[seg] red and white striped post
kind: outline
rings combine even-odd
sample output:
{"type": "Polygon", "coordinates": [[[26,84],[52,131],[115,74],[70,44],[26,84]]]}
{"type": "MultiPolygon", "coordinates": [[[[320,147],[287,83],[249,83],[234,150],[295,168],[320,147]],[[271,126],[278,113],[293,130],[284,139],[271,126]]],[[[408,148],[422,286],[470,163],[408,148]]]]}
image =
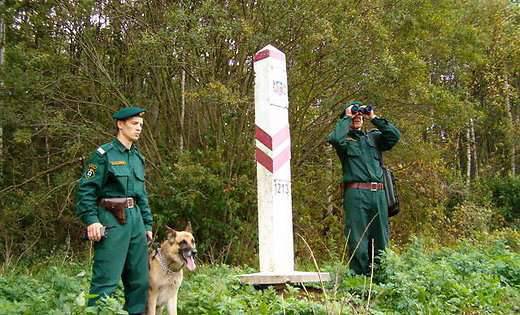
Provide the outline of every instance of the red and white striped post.
{"type": "Polygon", "coordinates": [[[288,115],[288,95],[286,65],[285,55],[274,47],[269,45],[256,54],[254,58],[255,82],[255,122],[258,200],[259,240],[260,272],[288,273],[294,271],[294,261],[292,215],[291,184],[290,158],[291,148],[288,115]]]}
{"type": "Polygon", "coordinates": [[[271,284],[293,282],[324,281],[330,280],[328,273],[322,273],[294,272],[294,260],[291,185],[291,170],[290,166],[291,150],[288,109],[288,90],[285,54],[269,44],[254,55],[255,85],[255,122],[257,178],[259,249],[260,273],[239,276],[242,283],[257,284],[271,284]]]}

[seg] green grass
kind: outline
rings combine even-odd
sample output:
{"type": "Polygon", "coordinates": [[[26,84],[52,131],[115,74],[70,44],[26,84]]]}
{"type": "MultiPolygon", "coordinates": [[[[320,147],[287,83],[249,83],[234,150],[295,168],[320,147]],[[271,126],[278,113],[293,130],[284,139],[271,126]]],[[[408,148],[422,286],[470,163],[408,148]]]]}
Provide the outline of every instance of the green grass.
{"type": "MultiPolygon", "coordinates": [[[[422,241],[417,240],[399,254],[390,251],[385,255],[382,268],[374,275],[374,283],[370,285],[370,278],[347,276],[346,268],[336,261],[321,267],[338,276],[338,283],[331,282],[325,285],[323,293],[317,284],[307,288],[286,287],[257,290],[250,286],[239,285],[238,274],[255,272],[252,268],[221,265],[201,266],[193,273],[186,272],[186,278],[180,291],[179,304],[179,314],[425,314],[510,314],[520,312],[520,254],[510,247],[509,243],[503,240],[478,242],[460,242],[454,247],[433,250],[431,244],[427,246],[422,241]]],[[[55,257],[30,267],[20,267],[0,275],[0,314],[96,314],[100,309],[85,307],[90,274],[88,263],[69,262],[61,257],[55,257]]],[[[126,314],[122,309],[122,294],[120,289],[115,296],[104,301],[100,314],[126,314]]]]}

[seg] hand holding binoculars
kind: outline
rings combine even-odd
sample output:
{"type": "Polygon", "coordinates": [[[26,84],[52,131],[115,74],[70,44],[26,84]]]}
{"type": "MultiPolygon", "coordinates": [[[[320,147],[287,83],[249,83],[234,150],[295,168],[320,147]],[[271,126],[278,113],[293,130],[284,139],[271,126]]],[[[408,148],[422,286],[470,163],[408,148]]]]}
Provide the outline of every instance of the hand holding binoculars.
{"type": "Polygon", "coordinates": [[[365,115],[370,115],[370,113],[373,109],[374,108],[370,105],[365,106],[363,105],[354,104],[351,108],[351,113],[354,115],[360,114],[365,115]]]}

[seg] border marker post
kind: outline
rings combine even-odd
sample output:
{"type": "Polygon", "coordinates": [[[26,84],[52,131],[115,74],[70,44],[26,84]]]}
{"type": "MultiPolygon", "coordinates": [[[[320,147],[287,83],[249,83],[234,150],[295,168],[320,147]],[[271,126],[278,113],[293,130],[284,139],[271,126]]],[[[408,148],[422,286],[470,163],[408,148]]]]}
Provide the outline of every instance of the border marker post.
{"type": "Polygon", "coordinates": [[[267,45],[254,55],[255,85],[255,122],[257,178],[259,254],[260,266],[260,273],[239,276],[241,283],[257,285],[329,281],[331,276],[327,273],[305,272],[294,271],[294,260],[290,163],[291,155],[291,148],[288,111],[288,92],[285,54],[271,45],[267,45]]]}

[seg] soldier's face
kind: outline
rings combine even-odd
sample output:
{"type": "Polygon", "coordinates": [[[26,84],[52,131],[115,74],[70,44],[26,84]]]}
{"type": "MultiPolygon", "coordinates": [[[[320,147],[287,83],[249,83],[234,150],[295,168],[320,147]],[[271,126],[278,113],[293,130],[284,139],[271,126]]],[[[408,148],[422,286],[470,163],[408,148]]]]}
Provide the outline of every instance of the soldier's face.
{"type": "Polygon", "coordinates": [[[360,114],[356,114],[352,119],[352,123],[351,127],[354,129],[360,129],[362,127],[363,123],[363,116],[360,114]]]}
{"type": "Polygon", "coordinates": [[[143,125],[143,118],[141,117],[136,116],[130,118],[123,121],[118,121],[118,126],[120,135],[132,142],[136,142],[139,138],[142,131],[143,125]]]}

